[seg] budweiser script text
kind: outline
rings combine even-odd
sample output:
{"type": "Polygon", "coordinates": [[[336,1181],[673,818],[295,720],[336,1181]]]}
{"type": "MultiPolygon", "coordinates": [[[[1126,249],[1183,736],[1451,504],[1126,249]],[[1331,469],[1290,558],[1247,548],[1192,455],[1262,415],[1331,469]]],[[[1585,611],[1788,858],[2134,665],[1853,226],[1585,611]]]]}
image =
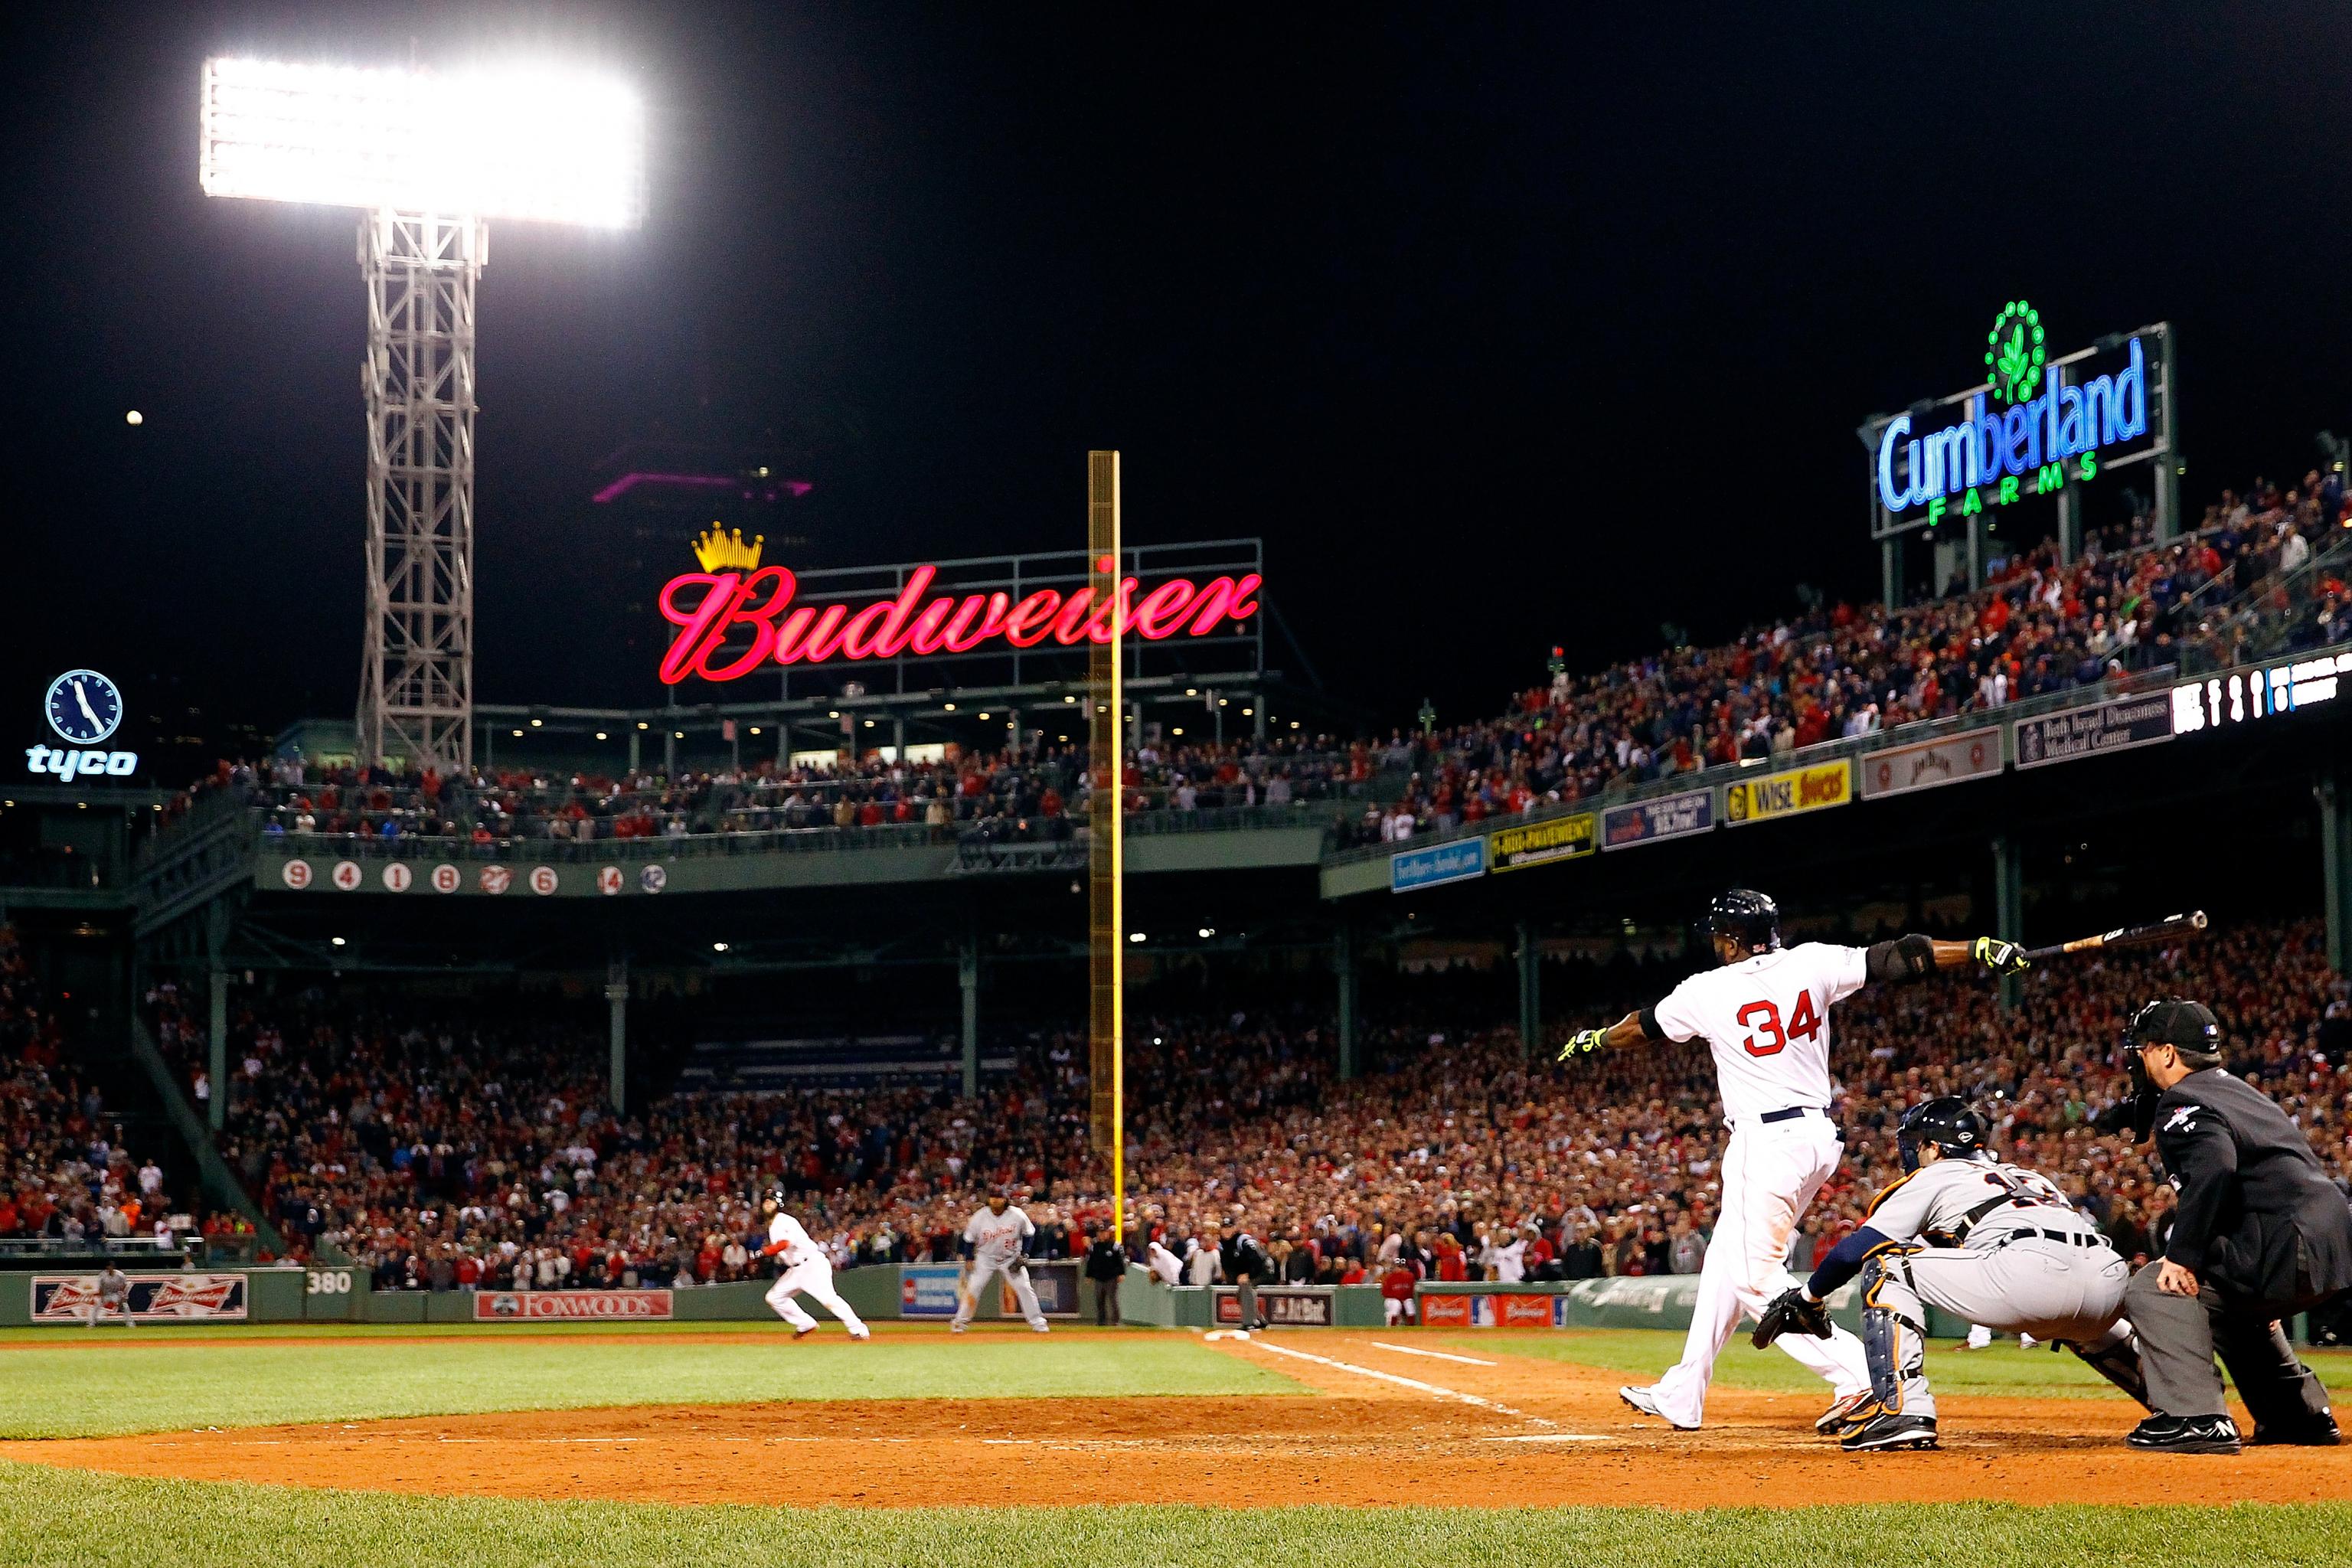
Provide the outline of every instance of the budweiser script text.
{"type": "Polygon", "coordinates": [[[1139,578],[1124,578],[1113,603],[1097,604],[1091,584],[1067,594],[1043,588],[1014,601],[1006,593],[928,595],[936,574],[929,564],[913,570],[898,595],[854,609],[845,604],[793,605],[796,578],[789,569],[770,565],[749,573],[699,573],[678,575],[664,586],[658,602],[663,617],[681,628],[661,659],[660,679],[674,685],[691,675],[713,681],[738,679],[771,661],[782,665],[968,653],[999,637],[1013,649],[1030,648],[1050,639],[1066,647],[1109,640],[1114,612],[1121,634],[1158,641],[1182,632],[1199,637],[1256,613],[1261,575],[1219,576],[1197,586],[1188,579],[1167,580],[1138,597],[1139,578]],[[738,627],[749,632],[748,646],[737,641],[738,627]]]}

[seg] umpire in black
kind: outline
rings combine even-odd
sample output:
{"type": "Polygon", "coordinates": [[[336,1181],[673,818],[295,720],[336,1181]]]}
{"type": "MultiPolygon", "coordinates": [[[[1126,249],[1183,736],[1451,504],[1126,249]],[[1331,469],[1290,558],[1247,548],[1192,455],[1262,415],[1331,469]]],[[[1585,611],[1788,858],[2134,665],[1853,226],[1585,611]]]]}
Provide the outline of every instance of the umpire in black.
{"type": "Polygon", "coordinates": [[[2166,1000],[2148,1004],[2132,1019],[2129,1039],[2137,1053],[2133,1120],[2143,1137],[2152,1127],[2166,1175],[2178,1194],[2177,1211],[2162,1258],[2140,1269],[2126,1287],[2126,1308],[2136,1332],[2152,1414],[2128,1437],[2134,1447],[2193,1453],[2235,1453],[2242,1445],[2214,1363],[2217,1351],[2255,1422],[2253,1444],[2333,1446],[2339,1440],[2325,1387],[2292,1350],[2280,1321],[2352,1289],[2352,1209],[2311,1149],[2305,1134],[2273,1100],[2221,1067],[2219,1026],[2210,1010],[2195,1001],[2166,1000]]]}

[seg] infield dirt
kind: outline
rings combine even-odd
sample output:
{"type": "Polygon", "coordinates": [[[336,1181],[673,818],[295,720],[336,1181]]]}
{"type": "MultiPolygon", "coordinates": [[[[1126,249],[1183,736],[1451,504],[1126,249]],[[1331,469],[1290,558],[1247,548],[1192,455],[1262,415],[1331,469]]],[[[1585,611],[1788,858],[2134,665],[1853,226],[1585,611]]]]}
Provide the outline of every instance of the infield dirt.
{"type": "Polygon", "coordinates": [[[877,1507],[1166,1501],[1251,1508],[1282,1504],[1793,1506],[1882,1499],[2141,1503],[2182,1500],[2305,1501],[2352,1497],[2352,1449],[2268,1449],[2223,1459],[2142,1455],[2121,1446],[2136,1412],[2119,1400],[1945,1399],[1942,1451],[1848,1457],[1810,1429],[1820,1398],[1717,1389],[1704,1431],[1677,1434],[1632,1414],[1615,1397],[1616,1373],[1507,1356],[1486,1367],[1382,1349],[1377,1334],[1312,1334],[1216,1347],[1272,1367],[1315,1390],[1313,1396],[838,1401],[511,1413],[0,1444],[0,1458],[123,1474],[443,1495],[877,1507]]]}

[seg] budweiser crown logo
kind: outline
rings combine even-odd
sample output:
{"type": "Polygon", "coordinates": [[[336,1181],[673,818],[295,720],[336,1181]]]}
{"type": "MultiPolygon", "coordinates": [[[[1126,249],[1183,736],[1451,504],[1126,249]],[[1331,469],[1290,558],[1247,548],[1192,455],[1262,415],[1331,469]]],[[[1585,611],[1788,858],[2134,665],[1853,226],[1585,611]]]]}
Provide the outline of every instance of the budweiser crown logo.
{"type": "Polygon", "coordinates": [[[706,572],[749,570],[758,567],[765,535],[757,535],[749,544],[742,541],[740,528],[724,533],[715,521],[704,533],[696,536],[695,553],[706,572]]]}

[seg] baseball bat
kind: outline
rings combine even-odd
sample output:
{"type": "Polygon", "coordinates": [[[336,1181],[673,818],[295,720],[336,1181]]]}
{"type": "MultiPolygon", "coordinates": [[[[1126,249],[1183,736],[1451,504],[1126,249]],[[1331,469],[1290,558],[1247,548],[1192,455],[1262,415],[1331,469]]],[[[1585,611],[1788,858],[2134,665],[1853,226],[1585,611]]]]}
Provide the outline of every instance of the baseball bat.
{"type": "Polygon", "coordinates": [[[2184,914],[2176,914],[2156,922],[2122,928],[2053,945],[2026,951],[2026,958],[2036,960],[2109,948],[2146,945],[2204,931],[2210,923],[2205,911],[2198,910],[2184,914]]]}

